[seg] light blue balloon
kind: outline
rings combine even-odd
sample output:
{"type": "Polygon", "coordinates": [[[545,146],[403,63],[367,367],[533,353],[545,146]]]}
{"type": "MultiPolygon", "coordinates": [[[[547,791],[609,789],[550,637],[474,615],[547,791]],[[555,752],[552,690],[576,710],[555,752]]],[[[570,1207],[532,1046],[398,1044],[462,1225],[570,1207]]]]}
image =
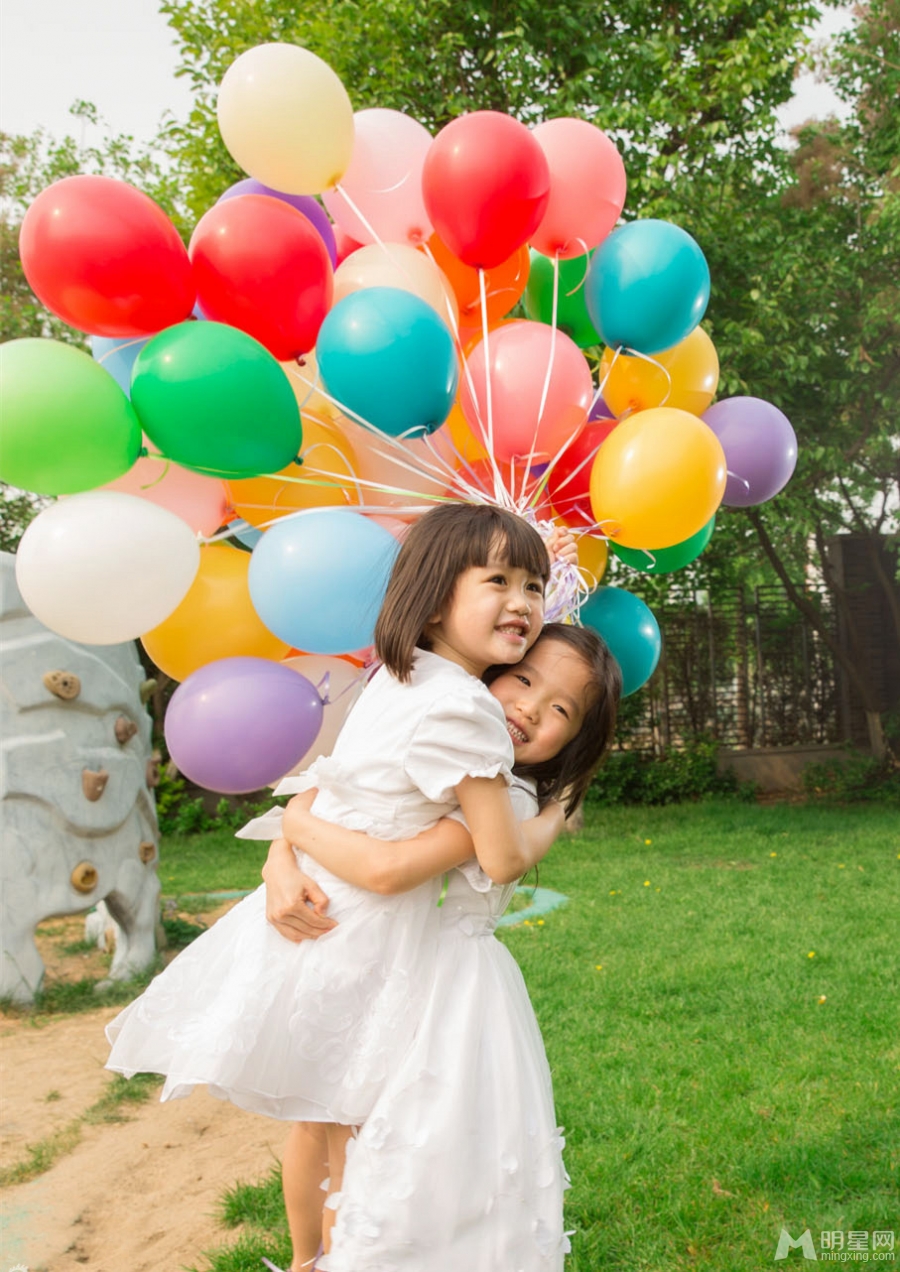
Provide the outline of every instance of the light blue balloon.
{"type": "Polygon", "coordinates": [[[585,297],[589,314],[603,341],[612,348],[623,346],[650,355],[664,351],[686,338],[704,316],[710,293],[710,273],[704,254],[692,236],[671,222],[649,219],[629,223],[612,232],[594,254],[585,284],[585,297]]]}
{"type": "Polygon", "coordinates": [[[265,626],[287,643],[306,652],[324,654],[350,653],[373,644],[375,625],[398,548],[396,540],[385,529],[362,514],[325,507],[285,518],[266,531],[251,555],[248,584],[253,605],[265,626]]]}
{"type": "Polygon", "coordinates": [[[130,399],[131,393],[131,374],[134,363],[139,353],[146,345],[150,338],[110,338],[94,335],[91,339],[91,351],[93,359],[101,365],[115,380],[130,399]]]}
{"type": "Polygon", "coordinates": [[[580,620],[583,625],[593,628],[604,640],[621,668],[623,679],[622,696],[627,696],[641,687],[653,673],[659,660],[661,649],[661,634],[656,619],[647,605],[637,597],[621,588],[599,587],[580,608],[580,620]]]}
{"type": "Polygon", "coordinates": [[[450,331],[433,308],[418,297],[397,288],[373,287],[352,293],[339,301],[324,319],[316,344],[317,362],[328,392],[377,429],[391,436],[418,436],[435,431],[447,419],[455,399],[458,377],[457,357],[450,331]]]}

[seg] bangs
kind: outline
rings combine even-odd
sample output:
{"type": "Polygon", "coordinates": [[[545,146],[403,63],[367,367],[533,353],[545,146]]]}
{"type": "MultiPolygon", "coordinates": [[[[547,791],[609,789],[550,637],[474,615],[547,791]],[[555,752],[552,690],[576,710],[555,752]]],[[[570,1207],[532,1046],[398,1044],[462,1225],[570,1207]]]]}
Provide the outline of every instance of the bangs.
{"type": "Polygon", "coordinates": [[[546,548],[535,528],[517,514],[492,507],[484,510],[490,514],[479,519],[468,542],[467,558],[463,568],[486,567],[492,556],[509,567],[520,569],[543,580],[546,585],[550,575],[550,563],[546,548]]]}

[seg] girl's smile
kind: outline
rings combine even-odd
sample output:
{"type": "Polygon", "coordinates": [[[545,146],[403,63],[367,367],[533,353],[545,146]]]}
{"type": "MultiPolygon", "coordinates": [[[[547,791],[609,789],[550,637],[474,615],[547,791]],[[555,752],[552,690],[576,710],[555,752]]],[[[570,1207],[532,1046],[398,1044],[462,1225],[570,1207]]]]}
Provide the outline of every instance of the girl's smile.
{"type": "Polygon", "coordinates": [[[542,579],[519,567],[512,567],[492,555],[487,565],[468,568],[459,577],[450,600],[428,625],[427,634],[434,652],[461,666],[479,679],[490,664],[515,664],[536,640],[543,623],[544,600],[542,579]]]}
{"type": "Polygon", "coordinates": [[[522,661],[499,675],[490,685],[490,691],[504,709],[509,734],[513,743],[516,762],[520,764],[538,764],[555,757],[580,730],[588,704],[590,673],[580,655],[562,641],[549,637],[538,642],[522,661]]]}

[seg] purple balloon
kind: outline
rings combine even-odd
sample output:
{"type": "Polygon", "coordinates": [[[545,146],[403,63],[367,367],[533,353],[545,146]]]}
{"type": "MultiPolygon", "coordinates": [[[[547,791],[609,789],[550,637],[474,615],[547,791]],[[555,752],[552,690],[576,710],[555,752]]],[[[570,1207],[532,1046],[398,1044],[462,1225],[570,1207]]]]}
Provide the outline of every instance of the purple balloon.
{"type": "Polygon", "coordinates": [[[600,397],[591,408],[588,418],[588,422],[594,421],[600,419],[615,418],[615,413],[611,410],[602,397],[600,397]]]}
{"type": "Polygon", "coordinates": [[[217,202],[227,201],[232,198],[250,194],[261,194],[276,198],[287,203],[307,217],[321,237],[331,258],[332,268],[337,268],[337,246],[331,222],[327,214],[314,197],[305,195],[295,195],[277,191],[252,178],[246,178],[234,184],[220,196],[217,202]]]}
{"type": "Polygon", "coordinates": [[[169,702],[165,720],[165,736],[171,756],[180,771],[192,781],[205,788],[231,794],[249,793],[276,782],[296,765],[315,740],[322,722],[323,704],[315,687],[296,671],[277,663],[254,657],[235,657],[218,660],[198,669],[179,686],[169,702]]]}
{"type": "Polygon", "coordinates": [[[753,506],[769,500],[784,487],[793,473],[797,459],[797,439],[793,428],[786,416],[775,406],[763,400],[747,396],[738,396],[716,402],[701,417],[717,436],[725,454],[728,473],[723,505],[739,507],[753,506]]]}

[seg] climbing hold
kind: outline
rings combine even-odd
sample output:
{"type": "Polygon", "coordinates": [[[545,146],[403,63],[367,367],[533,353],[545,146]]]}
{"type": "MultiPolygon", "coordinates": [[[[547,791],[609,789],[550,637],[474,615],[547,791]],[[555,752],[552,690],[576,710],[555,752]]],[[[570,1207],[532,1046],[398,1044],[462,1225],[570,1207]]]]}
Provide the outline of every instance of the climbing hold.
{"type": "Polygon", "coordinates": [[[94,803],[101,798],[109,779],[109,773],[104,769],[94,771],[85,768],[82,772],[82,785],[85,798],[94,803]]]}
{"type": "Polygon", "coordinates": [[[120,715],[116,720],[114,728],[116,739],[122,745],[126,744],[138,731],[138,725],[126,716],[120,715]]]}
{"type": "Polygon", "coordinates": [[[139,693],[142,704],[146,704],[149,701],[157,687],[157,682],[155,678],[144,679],[140,687],[139,693]]]}
{"type": "Polygon", "coordinates": [[[72,886],[75,890],[81,893],[90,893],[97,887],[99,876],[97,868],[91,863],[87,861],[82,861],[75,866],[70,877],[72,886]]]}
{"type": "Polygon", "coordinates": [[[144,864],[148,864],[153,861],[156,855],[156,845],[151,841],[141,841],[139,848],[139,855],[140,859],[144,864]]]}
{"type": "Polygon", "coordinates": [[[69,701],[77,698],[81,691],[81,680],[76,674],[59,670],[45,672],[42,678],[42,682],[49,691],[62,700],[69,701]]]}
{"type": "Polygon", "coordinates": [[[161,756],[158,751],[154,751],[151,757],[147,762],[146,767],[146,783],[147,787],[152,789],[156,787],[160,784],[160,770],[161,756]]]}

